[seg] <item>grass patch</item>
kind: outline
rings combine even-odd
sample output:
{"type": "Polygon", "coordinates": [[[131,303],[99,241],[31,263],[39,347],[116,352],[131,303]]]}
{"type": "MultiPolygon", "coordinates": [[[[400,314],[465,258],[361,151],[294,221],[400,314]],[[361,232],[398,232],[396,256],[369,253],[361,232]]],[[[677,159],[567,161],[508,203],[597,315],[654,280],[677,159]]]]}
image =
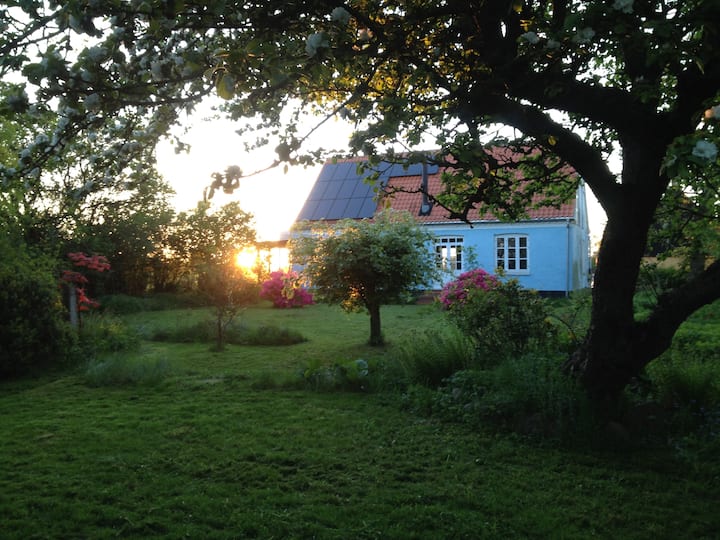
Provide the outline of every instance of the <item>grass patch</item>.
{"type": "MultiPolygon", "coordinates": [[[[85,372],[50,378],[0,383],[0,458],[3,464],[0,486],[3,538],[339,538],[634,538],[714,538],[720,525],[716,502],[720,496],[720,470],[716,455],[696,455],[693,464],[665,448],[639,448],[632,452],[616,453],[539,444],[513,435],[420,417],[398,406],[396,394],[352,392],[315,392],[282,383],[310,367],[331,368],[364,358],[370,369],[387,365],[405,336],[441,325],[440,314],[423,306],[384,307],[383,322],[390,344],[384,349],[367,347],[368,317],[320,305],[298,310],[248,309],[244,317],[248,325],[290,327],[309,339],[292,347],[234,345],[222,354],[209,353],[206,344],[144,341],[138,350],[117,363],[166,359],[168,370],[160,384],[87,385],[85,372]]],[[[184,310],[131,315],[124,322],[147,337],[155,329],[207,318],[208,310],[184,310]]]]}
{"type": "Polygon", "coordinates": [[[90,361],[85,371],[84,378],[87,384],[94,387],[137,385],[157,385],[168,377],[171,372],[169,362],[165,359],[139,357],[126,354],[114,354],[104,357],[103,359],[90,361]]]}
{"type": "MultiPolygon", "coordinates": [[[[233,322],[225,328],[224,339],[225,344],[244,345],[267,346],[273,345],[286,346],[301,343],[308,340],[300,332],[287,328],[283,328],[270,324],[264,324],[252,327],[246,324],[233,322]]],[[[149,338],[155,341],[161,341],[181,343],[213,343],[216,339],[216,322],[208,319],[199,321],[186,325],[155,329],[149,338]]]]}
{"type": "Polygon", "coordinates": [[[447,325],[443,325],[428,332],[414,332],[410,335],[405,337],[395,355],[409,382],[437,388],[446,379],[457,371],[469,369],[475,365],[477,358],[477,353],[474,343],[453,326],[447,325]]]}
{"type": "Polygon", "coordinates": [[[142,337],[135,329],[128,326],[121,318],[108,314],[90,313],[83,315],[82,324],[79,333],[79,346],[81,353],[84,357],[95,357],[102,354],[134,350],[138,349],[142,337]]]}

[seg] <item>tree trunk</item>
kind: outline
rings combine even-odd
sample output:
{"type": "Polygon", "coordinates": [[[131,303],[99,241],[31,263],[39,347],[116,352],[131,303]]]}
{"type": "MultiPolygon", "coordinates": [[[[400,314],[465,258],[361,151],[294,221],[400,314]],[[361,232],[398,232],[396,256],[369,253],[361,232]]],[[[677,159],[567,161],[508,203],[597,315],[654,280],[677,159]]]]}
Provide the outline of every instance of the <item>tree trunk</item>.
{"type": "Polygon", "coordinates": [[[381,327],[380,304],[367,305],[368,312],[370,317],[370,334],[369,345],[374,346],[380,346],[384,345],[384,340],[382,334],[381,327]]]}
{"type": "Polygon", "coordinates": [[[632,378],[638,374],[631,355],[633,348],[631,344],[634,328],[633,298],[641,259],[646,237],[637,231],[643,227],[634,227],[624,219],[609,219],[602,241],[593,290],[593,298],[590,327],[584,341],[565,366],[577,375],[593,400],[602,403],[613,401],[632,378]]]}
{"type": "Polygon", "coordinates": [[[67,283],[68,291],[68,307],[71,327],[78,331],[80,325],[79,310],[76,286],[72,283],[67,283]]]}
{"type": "Polygon", "coordinates": [[[609,218],[599,253],[598,268],[593,289],[593,301],[589,331],[583,343],[567,362],[565,368],[576,375],[601,413],[611,415],[620,395],[629,382],[641,373],[645,366],[669,348],[675,333],[684,320],[698,309],[720,297],[720,261],[716,261],[700,274],[691,278],[686,284],[661,297],[649,317],[641,322],[634,319],[633,298],[646,239],[644,232],[649,230],[642,221],[640,203],[636,201],[624,215],[609,218]]]}
{"type": "Polygon", "coordinates": [[[224,349],[224,333],[222,312],[219,309],[217,313],[216,324],[216,348],[217,352],[222,352],[224,349]]]}

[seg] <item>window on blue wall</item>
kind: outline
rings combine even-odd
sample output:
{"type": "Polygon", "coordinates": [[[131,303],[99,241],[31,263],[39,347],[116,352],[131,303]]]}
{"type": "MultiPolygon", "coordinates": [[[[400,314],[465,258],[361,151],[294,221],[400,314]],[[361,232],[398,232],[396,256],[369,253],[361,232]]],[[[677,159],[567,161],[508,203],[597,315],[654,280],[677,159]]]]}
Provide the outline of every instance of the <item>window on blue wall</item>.
{"type": "Polygon", "coordinates": [[[463,237],[445,237],[441,238],[437,238],[435,243],[436,263],[438,268],[443,271],[453,271],[462,270],[463,266],[463,237]]]}
{"type": "Polygon", "coordinates": [[[502,269],[508,274],[529,272],[529,244],[527,235],[500,235],[496,237],[496,268],[502,269]]]}

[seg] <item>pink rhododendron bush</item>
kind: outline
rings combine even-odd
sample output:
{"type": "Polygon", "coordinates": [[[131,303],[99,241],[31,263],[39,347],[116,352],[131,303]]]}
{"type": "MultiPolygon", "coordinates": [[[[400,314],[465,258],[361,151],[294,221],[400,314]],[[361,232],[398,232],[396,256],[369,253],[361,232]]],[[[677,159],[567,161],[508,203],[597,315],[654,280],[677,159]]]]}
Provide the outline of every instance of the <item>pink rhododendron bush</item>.
{"type": "Polygon", "coordinates": [[[306,305],[310,305],[314,303],[312,295],[305,287],[301,286],[297,272],[276,271],[271,273],[269,279],[262,284],[260,293],[260,297],[271,301],[274,307],[281,308],[287,308],[302,307],[306,305]]]}
{"type": "Polygon", "coordinates": [[[452,323],[474,340],[481,362],[487,365],[495,364],[505,359],[523,354],[531,349],[548,343],[553,337],[552,327],[546,320],[547,313],[544,301],[535,291],[524,289],[517,280],[503,281],[497,277],[481,269],[475,269],[460,275],[456,280],[445,285],[439,297],[440,304],[452,323]]]}
{"type": "Polygon", "coordinates": [[[457,279],[446,284],[438,297],[443,309],[451,309],[460,305],[467,301],[469,294],[474,291],[479,290],[487,291],[497,287],[501,283],[498,278],[482,269],[478,268],[461,274],[457,279]]]}

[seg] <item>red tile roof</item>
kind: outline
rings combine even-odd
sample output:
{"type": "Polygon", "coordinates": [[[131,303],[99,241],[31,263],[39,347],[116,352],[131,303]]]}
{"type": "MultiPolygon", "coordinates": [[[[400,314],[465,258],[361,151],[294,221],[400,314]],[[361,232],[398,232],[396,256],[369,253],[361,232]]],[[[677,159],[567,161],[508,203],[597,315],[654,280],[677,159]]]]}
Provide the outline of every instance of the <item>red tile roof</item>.
{"type": "MultiPolygon", "coordinates": [[[[457,223],[459,220],[448,218],[449,212],[438,205],[433,205],[429,215],[420,215],[420,209],[422,202],[422,194],[406,192],[419,189],[422,181],[422,176],[406,176],[404,177],[392,177],[389,181],[389,187],[406,190],[396,192],[389,196],[390,200],[389,206],[395,210],[408,211],[417,217],[418,221],[425,223],[457,223]]],[[[558,207],[548,207],[532,208],[526,212],[529,220],[543,220],[572,219],[575,215],[576,200],[572,200],[558,207]]],[[[439,172],[428,176],[428,191],[432,194],[439,194],[442,190],[441,174],[439,172]]],[[[481,216],[478,211],[474,209],[468,214],[468,218],[471,222],[482,221],[501,221],[491,214],[486,213],[481,216]]],[[[544,199],[541,195],[535,195],[532,201],[532,207],[544,199]]],[[[380,200],[378,210],[387,207],[388,202],[380,200]]]]}

